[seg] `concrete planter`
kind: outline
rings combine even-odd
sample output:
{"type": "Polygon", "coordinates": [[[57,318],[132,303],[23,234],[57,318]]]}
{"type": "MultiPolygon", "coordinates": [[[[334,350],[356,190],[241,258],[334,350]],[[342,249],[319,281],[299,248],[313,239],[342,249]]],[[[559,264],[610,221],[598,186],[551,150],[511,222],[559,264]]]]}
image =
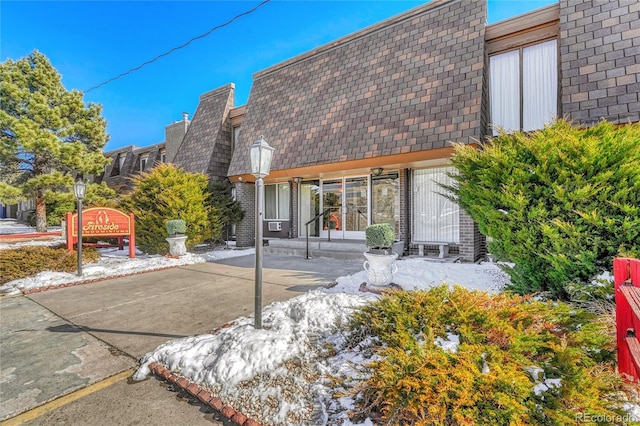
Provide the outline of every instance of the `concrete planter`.
{"type": "Polygon", "coordinates": [[[399,254],[393,253],[388,255],[365,252],[364,255],[366,259],[363,265],[365,270],[367,271],[367,280],[370,285],[379,287],[386,286],[392,282],[393,274],[397,272],[396,260],[399,254]]]}
{"type": "Polygon", "coordinates": [[[186,245],[186,241],[188,237],[185,235],[181,235],[179,236],[175,236],[166,238],[166,240],[169,244],[169,251],[171,256],[184,256],[187,252],[186,245]]]}

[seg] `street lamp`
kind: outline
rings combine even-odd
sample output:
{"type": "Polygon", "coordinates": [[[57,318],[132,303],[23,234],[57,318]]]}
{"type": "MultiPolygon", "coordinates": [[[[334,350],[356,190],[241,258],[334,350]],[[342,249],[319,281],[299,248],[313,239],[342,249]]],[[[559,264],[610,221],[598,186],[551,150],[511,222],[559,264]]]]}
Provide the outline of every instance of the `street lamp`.
{"type": "Polygon", "coordinates": [[[262,329],[262,265],[263,219],[264,178],[269,174],[271,162],[274,150],[264,139],[261,134],[250,148],[251,174],[256,177],[255,187],[256,197],[255,215],[256,219],[255,226],[255,329],[262,329]]]}
{"type": "Polygon", "coordinates": [[[86,186],[82,179],[79,179],[74,185],[74,192],[77,199],[77,208],[78,212],[77,217],[77,235],[78,239],[77,248],[78,255],[77,256],[77,275],[82,277],[82,216],[83,200],[85,196],[86,186]]]}

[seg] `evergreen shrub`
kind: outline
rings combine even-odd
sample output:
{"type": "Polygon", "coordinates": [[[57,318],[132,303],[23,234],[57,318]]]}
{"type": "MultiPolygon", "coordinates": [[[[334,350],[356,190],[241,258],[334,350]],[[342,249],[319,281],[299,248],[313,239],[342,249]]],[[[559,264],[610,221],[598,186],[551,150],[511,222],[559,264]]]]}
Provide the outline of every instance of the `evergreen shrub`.
{"type": "MultiPolygon", "coordinates": [[[[0,250],[0,280],[0,284],[19,279],[36,275],[41,272],[46,271],[69,272],[75,272],[77,268],[77,251],[70,252],[64,247],[25,246],[13,249],[0,250]]],[[[99,253],[94,247],[83,247],[82,259],[83,263],[88,263],[98,261],[100,257],[99,253]]]]}
{"type": "Polygon", "coordinates": [[[184,220],[178,219],[176,220],[168,220],[166,224],[166,229],[169,236],[180,234],[185,234],[186,230],[186,223],[184,220]]]}
{"type": "MultiPolygon", "coordinates": [[[[495,295],[442,285],[426,291],[392,292],[357,312],[351,324],[351,344],[370,349],[377,355],[368,367],[364,378],[351,383],[351,392],[358,400],[357,412],[374,418],[379,417],[382,424],[461,425],[560,425],[575,424],[580,416],[622,419],[626,413],[620,408],[625,397],[621,380],[615,373],[615,339],[607,334],[605,322],[596,321],[593,314],[577,310],[566,304],[536,301],[531,297],[503,293],[495,295]],[[457,348],[447,348],[442,342],[455,341],[454,334],[460,340],[457,348]]],[[[362,420],[355,412],[351,420],[362,420]]]]}
{"type": "Polygon", "coordinates": [[[234,198],[232,190],[233,188],[231,182],[227,179],[219,181],[211,181],[209,185],[209,196],[208,203],[215,208],[220,218],[220,222],[226,225],[237,224],[244,218],[245,213],[242,209],[241,204],[234,198]]]}
{"type": "Polygon", "coordinates": [[[604,121],[590,128],[574,127],[566,121],[558,121],[542,130],[529,133],[517,132],[510,134],[502,133],[478,149],[468,146],[457,146],[452,162],[458,171],[452,177],[457,183],[450,188],[461,207],[477,222],[482,233],[492,238],[489,249],[496,259],[515,263],[506,269],[511,276],[511,289],[523,294],[535,292],[549,292],[552,297],[568,299],[577,291],[588,294],[592,281],[602,272],[611,270],[613,258],[621,254],[637,256],[640,252],[640,123],[618,126],[604,121]]]}
{"type": "Polygon", "coordinates": [[[395,232],[389,223],[381,223],[379,224],[373,224],[366,227],[365,231],[366,247],[373,249],[388,249],[392,247],[395,240],[395,232]]]}
{"type": "Polygon", "coordinates": [[[187,247],[191,247],[218,236],[221,231],[221,227],[217,211],[207,203],[208,194],[207,190],[208,180],[204,174],[186,172],[182,169],[171,164],[163,164],[156,165],[151,171],[142,173],[132,178],[134,185],[133,191],[122,199],[121,208],[135,215],[136,227],[136,243],[141,250],[150,254],[167,253],[169,246],[166,240],[166,222],[180,216],[186,223],[187,247]]]}

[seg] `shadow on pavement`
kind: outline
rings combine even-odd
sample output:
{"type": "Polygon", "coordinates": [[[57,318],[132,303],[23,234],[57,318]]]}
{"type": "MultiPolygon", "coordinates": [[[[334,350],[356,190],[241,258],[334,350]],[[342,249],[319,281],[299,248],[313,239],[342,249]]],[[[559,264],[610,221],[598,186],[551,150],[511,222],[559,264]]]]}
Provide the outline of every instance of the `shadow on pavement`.
{"type": "Polygon", "coordinates": [[[159,337],[164,337],[174,339],[188,337],[185,335],[178,335],[157,333],[129,331],[105,329],[94,328],[80,325],[76,326],[69,324],[62,324],[64,325],[53,326],[47,327],[46,330],[52,332],[68,333],[71,332],[93,332],[117,334],[135,335],[159,337]]]}

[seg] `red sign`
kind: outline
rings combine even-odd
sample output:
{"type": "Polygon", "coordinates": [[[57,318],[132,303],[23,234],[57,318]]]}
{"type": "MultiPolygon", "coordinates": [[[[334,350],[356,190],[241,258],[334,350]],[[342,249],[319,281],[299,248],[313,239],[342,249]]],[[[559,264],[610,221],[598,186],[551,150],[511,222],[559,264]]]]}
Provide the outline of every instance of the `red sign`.
{"type": "MultiPolygon", "coordinates": [[[[132,218],[128,215],[115,209],[109,208],[98,208],[87,209],[82,211],[82,235],[87,237],[94,236],[108,236],[129,235],[131,231],[131,226],[132,218]]],[[[71,230],[72,236],[77,237],[77,214],[72,214],[71,219],[71,230]]]]}
{"type": "MultiPolygon", "coordinates": [[[[129,236],[129,257],[135,258],[135,236],[134,215],[125,213],[112,208],[100,207],[86,209],[82,211],[82,237],[116,237],[129,236]]],[[[73,243],[77,241],[78,233],[78,215],[69,212],[66,215],[67,233],[67,246],[69,250],[73,250],[73,243]]]]}

